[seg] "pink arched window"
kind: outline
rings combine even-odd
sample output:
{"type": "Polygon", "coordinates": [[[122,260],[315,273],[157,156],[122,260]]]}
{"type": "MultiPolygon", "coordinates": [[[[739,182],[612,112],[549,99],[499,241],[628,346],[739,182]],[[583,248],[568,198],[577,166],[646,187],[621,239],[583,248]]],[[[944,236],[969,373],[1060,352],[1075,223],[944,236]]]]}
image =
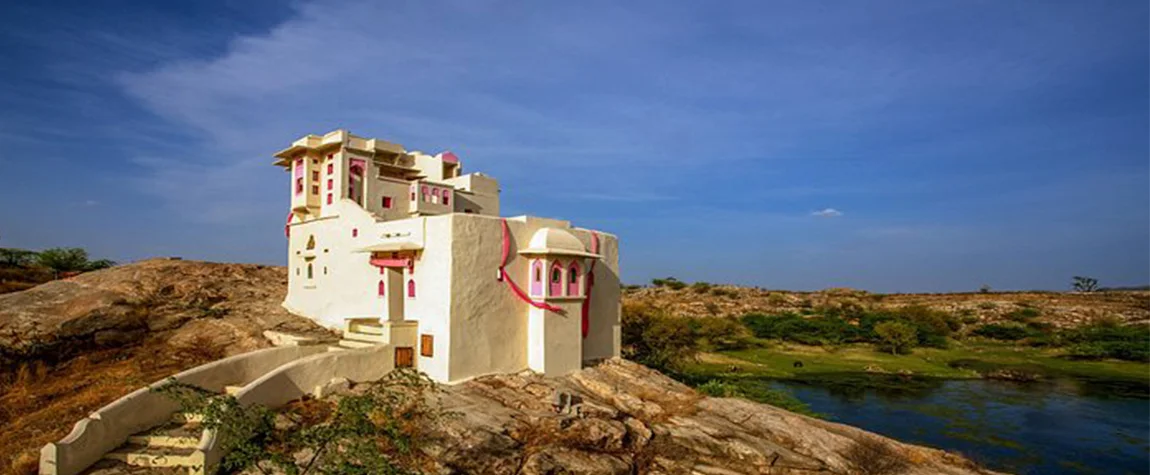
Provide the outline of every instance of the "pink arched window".
{"type": "Polygon", "coordinates": [[[381,279],[378,283],[378,296],[385,296],[385,282],[381,279]]]}
{"type": "Polygon", "coordinates": [[[562,266],[557,260],[551,267],[549,275],[549,290],[548,295],[552,297],[562,296],[563,284],[562,266]]]}
{"type": "Polygon", "coordinates": [[[416,287],[415,283],[413,279],[409,279],[407,283],[407,297],[412,298],[416,298],[416,287]]]}
{"type": "Polygon", "coordinates": [[[429,187],[425,185],[424,184],[421,188],[422,201],[424,202],[428,202],[429,200],[429,187]]]}
{"type": "Polygon", "coordinates": [[[543,295],[543,264],[539,259],[532,261],[531,270],[531,285],[530,287],[532,295],[541,296],[543,295]]]}
{"type": "Polygon", "coordinates": [[[580,266],[577,261],[572,261],[568,268],[567,281],[567,296],[578,296],[580,293],[579,287],[580,281],[580,266]]]}

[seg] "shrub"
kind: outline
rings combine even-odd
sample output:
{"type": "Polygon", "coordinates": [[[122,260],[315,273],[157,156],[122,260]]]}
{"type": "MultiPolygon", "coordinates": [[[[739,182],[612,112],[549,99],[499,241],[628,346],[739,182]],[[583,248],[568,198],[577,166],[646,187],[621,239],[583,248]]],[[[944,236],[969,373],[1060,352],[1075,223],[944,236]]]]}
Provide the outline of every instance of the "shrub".
{"type": "Polygon", "coordinates": [[[725,351],[743,349],[751,346],[750,334],[749,329],[733,318],[697,318],[690,320],[692,330],[701,347],[706,350],[715,351],[725,351]]]}
{"type": "Polygon", "coordinates": [[[695,388],[699,392],[711,397],[742,397],[744,394],[736,385],[718,380],[711,380],[695,388]]]}
{"type": "Polygon", "coordinates": [[[683,364],[694,359],[698,351],[698,343],[689,318],[670,316],[662,309],[646,304],[625,303],[622,312],[622,352],[624,357],[656,369],[665,370],[679,369],[683,364]]]}
{"type": "Polygon", "coordinates": [[[836,344],[862,340],[858,328],[838,317],[806,317],[793,313],[786,313],[774,316],[770,316],[758,314],[749,314],[742,317],[741,321],[756,337],[770,339],[781,339],[809,345],[836,344]]]}
{"type": "Polygon", "coordinates": [[[730,290],[716,287],[711,289],[710,292],[712,295],[720,297],[730,297],[735,295],[735,292],[730,290]]]}
{"type": "Polygon", "coordinates": [[[221,447],[226,454],[219,467],[224,473],[288,473],[301,475],[310,473],[341,474],[387,473],[398,474],[418,473],[415,469],[427,462],[418,447],[432,441],[434,428],[444,419],[455,414],[440,410],[437,399],[437,386],[423,374],[409,369],[396,369],[382,379],[369,385],[364,393],[344,395],[336,402],[304,400],[302,413],[293,410],[283,414],[284,424],[278,424],[272,411],[257,404],[244,407],[231,395],[219,395],[173,380],[154,390],[174,399],[183,411],[203,415],[203,427],[215,430],[221,447]]]}
{"type": "Polygon", "coordinates": [[[696,282],[690,286],[693,291],[697,293],[706,293],[712,289],[712,285],[706,282],[696,282]]]}
{"type": "Polygon", "coordinates": [[[789,301],[785,295],[776,292],[772,292],[768,294],[767,299],[768,304],[775,306],[780,306],[785,305],[789,303],[789,301]]]}
{"type": "Polygon", "coordinates": [[[915,328],[905,323],[894,321],[878,323],[873,329],[879,338],[879,348],[885,351],[889,351],[893,354],[908,354],[918,340],[917,332],[915,328]]]}
{"type": "Polygon", "coordinates": [[[1150,361],[1150,327],[1144,324],[1122,325],[1114,321],[1104,321],[1073,330],[1069,330],[1061,334],[1062,341],[1070,346],[1068,353],[1072,357],[1088,359],[1112,358],[1133,361],[1150,361]]]}
{"type": "Polygon", "coordinates": [[[1004,315],[1004,318],[1011,321],[1020,322],[1025,322],[1039,316],[1041,313],[1038,309],[1027,307],[1014,310],[1004,315]]]}
{"type": "Polygon", "coordinates": [[[905,472],[909,466],[909,462],[905,456],[877,438],[870,436],[866,436],[856,442],[842,455],[855,471],[853,472],[863,475],[893,475],[905,472]]]}
{"type": "Polygon", "coordinates": [[[652,284],[657,287],[665,287],[669,288],[673,290],[680,290],[686,287],[688,285],[685,283],[680,281],[674,277],[668,277],[663,279],[652,279],[652,284]]]}
{"type": "Polygon", "coordinates": [[[973,335],[997,340],[1010,341],[1015,341],[1023,339],[1031,335],[1031,331],[1024,327],[1015,325],[991,324],[985,324],[977,327],[970,333],[973,335]]]}

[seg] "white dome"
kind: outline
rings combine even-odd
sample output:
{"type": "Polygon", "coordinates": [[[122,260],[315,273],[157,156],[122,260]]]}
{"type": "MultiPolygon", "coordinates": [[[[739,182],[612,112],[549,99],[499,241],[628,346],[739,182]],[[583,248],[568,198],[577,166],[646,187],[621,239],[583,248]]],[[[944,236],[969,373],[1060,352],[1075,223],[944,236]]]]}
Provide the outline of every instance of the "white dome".
{"type": "Polygon", "coordinates": [[[536,231],[529,243],[529,248],[519,252],[529,254],[547,254],[570,255],[593,257],[599,257],[595,254],[587,252],[585,247],[577,238],[567,231],[555,228],[543,228],[536,231]]]}

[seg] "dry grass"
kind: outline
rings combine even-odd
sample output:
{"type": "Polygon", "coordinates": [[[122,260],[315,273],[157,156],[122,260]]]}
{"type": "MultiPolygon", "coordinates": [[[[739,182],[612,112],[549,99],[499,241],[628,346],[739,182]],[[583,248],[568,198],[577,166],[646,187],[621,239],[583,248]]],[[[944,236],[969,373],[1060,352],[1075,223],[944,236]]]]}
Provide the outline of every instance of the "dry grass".
{"type": "Polygon", "coordinates": [[[907,457],[886,443],[873,437],[867,436],[856,441],[843,455],[852,468],[852,473],[863,475],[895,475],[905,472],[910,463],[907,457]]]}
{"type": "Polygon", "coordinates": [[[200,348],[172,347],[160,340],[151,340],[134,347],[93,351],[52,366],[35,361],[20,365],[15,371],[0,375],[0,428],[0,469],[6,469],[13,473],[35,473],[39,450],[46,443],[60,439],[70,431],[75,423],[97,409],[138,388],[180,371],[211,361],[215,355],[223,355],[218,345],[203,341],[195,342],[200,348]]]}

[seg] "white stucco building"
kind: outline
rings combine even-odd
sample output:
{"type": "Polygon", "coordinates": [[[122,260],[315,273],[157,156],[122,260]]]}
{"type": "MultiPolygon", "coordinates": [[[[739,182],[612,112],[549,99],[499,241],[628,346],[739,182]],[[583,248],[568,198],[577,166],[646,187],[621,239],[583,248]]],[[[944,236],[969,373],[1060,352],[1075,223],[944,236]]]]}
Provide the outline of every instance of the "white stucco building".
{"type": "Polygon", "coordinates": [[[381,140],[357,137],[342,129],[321,136],[309,135],[274,155],[290,177],[291,208],[287,216],[289,287],[284,305],[288,310],[345,332],[345,346],[384,344],[394,346],[397,366],[412,365],[440,382],[455,382],[486,374],[531,369],[553,377],[580,368],[583,362],[620,354],[620,292],[616,236],[575,227],[566,221],[525,216],[499,218],[499,182],[481,173],[463,174],[461,161],[449,151],[432,156],[381,140]]]}

